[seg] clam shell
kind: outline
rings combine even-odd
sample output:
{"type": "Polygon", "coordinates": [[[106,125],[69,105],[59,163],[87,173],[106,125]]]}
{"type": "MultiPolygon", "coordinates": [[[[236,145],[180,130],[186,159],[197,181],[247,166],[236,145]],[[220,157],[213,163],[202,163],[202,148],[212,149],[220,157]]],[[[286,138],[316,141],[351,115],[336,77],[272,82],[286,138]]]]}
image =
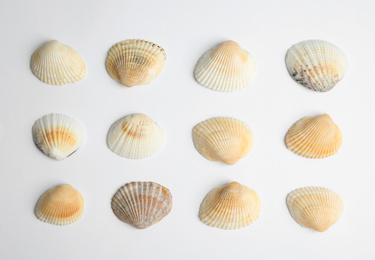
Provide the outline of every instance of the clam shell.
{"type": "Polygon", "coordinates": [[[246,156],[251,150],[253,143],[253,135],[249,126],[243,122],[234,118],[224,117],[215,117],[202,122],[193,128],[193,140],[195,147],[202,156],[211,161],[220,161],[230,165],[237,163],[242,158],[246,156]]]}
{"type": "Polygon", "coordinates": [[[216,188],[209,192],[203,201],[200,207],[199,218],[200,216],[201,221],[210,226],[223,229],[238,229],[249,225],[259,218],[260,212],[260,200],[256,192],[247,187],[242,185],[237,182],[233,182],[222,187],[216,188]]]}
{"type": "Polygon", "coordinates": [[[70,47],[55,40],[51,40],[39,48],[33,53],[30,64],[33,74],[45,83],[55,85],[62,85],[76,82],[84,78],[86,74],[86,67],[84,62],[79,53],[70,47]]]}
{"type": "Polygon", "coordinates": [[[341,146],[343,137],[339,128],[333,121],[329,115],[325,114],[315,117],[309,116],[302,118],[291,126],[286,135],[285,141],[287,146],[290,150],[298,155],[308,158],[317,159],[325,158],[336,154],[341,146]]]}
{"type": "Polygon", "coordinates": [[[286,65],[289,72],[293,79],[306,87],[315,91],[324,92],[331,90],[344,76],[347,70],[348,62],[344,52],[336,46],[326,41],[320,40],[309,40],[307,41],[303,41],[292,46],[288,51],[286,57],[286,65]]]}
{"type": "Polygon", "coordinates": [[[52,188],[43,193],[36,204],[35,213],[38,219],[44,222],[57,225],[66,225],[71,224],[77,221],[82,217],[84,210],[84,200],[81,194],[70,185],[65,184],[58,187],[52,188]]]}
{"type": "Polygon", "coordinates": [[[50,114],[44,116],[36,121],[32,129],[33,140],[39,149],[44,153],[53,159],[62,160],[69,156],[77,150],[78,150],[86,138],[86,134],[82,125],[75,119],[69,116],[62,114],[50,114]]]}
{"type": "Polygon", "coordinates": [[[302,226],[316,230],[320,232],[324,232],[330,227],[338,221],[342,214],[344,207],[343,201],[338,194],[329,189],[318,187],[306,187],[295,190],[288,194],[287,199],[287,205],[290,213],[294,220],[302,226]]]}
{"type": "Polygon", "coordinates": [[[246,51],[241,48],[238,43],[231,41],[227,41],[204,53],[202,57],[199,60],[195,68],[195,78],[200,84],[214,90],[224,92],[231,92],[239,90],[247,86],[253,80],[256,68],[256,63],[253,57],[246,51]]]}
{"type": "Polygon", "coordinates": [[[148,157],[154,154],[161,149],[165,141],[165,137],[163,131],[159,125],[154,122],[151,118],[143,114],[133,114],[122,118],[115,122],[110,128],[107,140],[109,148],[115,153],[122,157],[125,157],[131,159],[140,159],[148,157]]]}
{"type": "Polygon", "coordinates": [[[130,40],[125,40],[113,45],[109,51],[106,63],[107,70],[112,78],[127,87],[131,87],[137,85],[149,84],[152,81],[160,74],[166,59],[166,54],[163,48],[151,42],[137,39],[130,40]]]}
{"type": "Polygon", "coordinates": [[[119,220],[132,225],[140,229],[146,228],[158,222],[166,216],[168,215],[172,208],[172,197],[169,190],[161,185],[153,182],[133,182],[126,184],[119,189],[113,197],[111,205],[114,213],[119,220]]]}

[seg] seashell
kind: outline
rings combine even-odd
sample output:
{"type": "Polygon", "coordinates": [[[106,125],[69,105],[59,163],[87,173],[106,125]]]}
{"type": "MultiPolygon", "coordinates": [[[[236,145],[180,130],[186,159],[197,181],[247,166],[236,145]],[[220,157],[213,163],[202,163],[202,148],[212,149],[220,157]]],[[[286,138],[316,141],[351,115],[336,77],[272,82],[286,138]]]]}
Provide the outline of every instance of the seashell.
{"type": "Polygon", "coordinates": [[[34,52],[31,58],[31,70],[35,76],[45,83],[55,85],[62,85],[76,82],[84,78],[86,74],[86,67],[84,62],[79,53],[72,48],[55,40],[52,40],[43,45],[34,52]]]}
{"type": "Polygon", "coordinates": [[[63,114],[50,114],[44,116],[36,121],[32,129],[32,133],[34,142],[41,151],[50,157],[57,160],[62,160],[74,153],[82,144],[86,138],[86,134],[84,128],[78,121],[71,117],[63,114]]]}
{"type": "Polygon", "coordinates": [[[125,40],[113,45],[109,51],[106,63],[107,70],[112,78],[127,87],[131,87],[137,85],[141,85],[148,84],[154,80],[160,73],[166,60],[166,53],[163,48],[153,43],[143,40],[133,39],[131,40],[125,40]]]}
{"type": "Polygon", "coordinates": [[[294,220],[302,226],[316,230],[320,232],[324,232],[330,227],[338,221],[342,214],[344,207],[343,201],[338,194],[329,189],[318,187],[306,187],[295,190],[288,194],[287,199],[287,205],[290,213],[294,220]]]}
{"type": "Polygon", "coordinates": [[[165,141],[165,137],[163,131],[159,125],[154,122],[151,118],[143,114],[133,114],[122,118],[115,122],[110,128],[107,140],[109,148],[115,153],[122,157],[125,157],[131,159],[142,159],[151,156],[161,149],[165,141]]]}
{"type": "Polygon", "coordinates": [[[114,213],[119,220],[132,225],[140,229],[146,228],[158,222],[166,216],[168,215],[172,208],[172,197],[169,190],[161,185],[153,182],[133,182],[126,184],[119,189],[113,197],[111,205],[114,213]]]}
{"type": "Polygon", "coordinates": [[[232,182],[230,184],[214,189],[207,194],[200,207],[199,218],[200,216],[201,221],[210,226],[223,229],[238,229],[249,225],[259,218],[260,212],[260,200],[256,192],[247,187],[242,185],[237,182],[232,182]]]}
{"type": "Polygon", "coordinates": [[[201,85],[217,91],[226,92],[231,92],[239,90],[247,86],[253,80],[256,68],[256,64],[255,60],[247,51],[242,49],[239,44],[233,41],[227,41],[205,52],[198,62],[195,68],[195,78],[201,85]]]}
{"type": "Polygon", "coordinates": [[[332,89],[344,76],[347,70],[348,62],[344,52],[336,46],[326,41],[320,40],[309,40],[307,41],[303,41],[292,46],[288,51],[286,57],[286,65],[289,72],[293,79],[306,87],[315,91],[326,92],[332,89]]]}
{"type": "Polygon", "coordinates": [[[230,165],[237,163],[242,158],[246,156],[251,150],[253,143],[253,135],[249,126],[243,122],[234,118],[224,117],[215,117],[202,122],[195,126],[193,130],[193,140],[195,147],[202,156],[211,161],[220,161],[230,165]]]}
{"type": "Polygon", "coordinates": [[[71,224],[77,221],[82,217],[84,210],[84,200],[81,194],[70,185],[65,184],[58,187],[52,188],[43,193],[36,204],[35,213],[38,219],[44,222],[57,225],[66,225],[71,224]]]}
{"type": "Polygon", "coordinates": [[[325,158],[336,154],[341,146],[343,137],[339,128],[328,114],[324,114],[316,117],[308,116],[299,120],[291,126],[286,135],[285,141],[287,146],[290,150],[298,155],[308,158],[317,159],[325,158]]]}

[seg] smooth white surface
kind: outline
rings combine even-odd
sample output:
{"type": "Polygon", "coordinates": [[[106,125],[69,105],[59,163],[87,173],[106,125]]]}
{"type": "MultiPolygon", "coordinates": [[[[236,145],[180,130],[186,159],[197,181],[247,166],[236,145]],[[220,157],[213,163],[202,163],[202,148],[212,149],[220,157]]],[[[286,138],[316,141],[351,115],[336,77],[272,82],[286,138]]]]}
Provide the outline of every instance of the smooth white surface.
{"type": "Polygon", "coordinates": [[[369,259],[375,258],[374,239],[375,227],[374,186],[375,180],[374,157],[374,122],[375,26],[374,5],[372,0],[260,1],[237,0],[179,1],[70,0],[60,1],[2,1],[0,5],[1,56],[0,67],[1,93],[0,97],[1,187],[0,258],[5,259],[369,259]],[[315,93],[294,82],[287,72],[284,62],[286,51],[293,44],[306,39],[324,39],[342,48],[349,60],[349,72],[334,89],[327,93],[315,93]],[[193,77],[194,65],[204,52],[223,41],[233,39],[253,55],[257,62],[256,78],[249,87],[235,93],[219,93],[199,85],[193,77]],[[198,123],[213,116],[230,116],[244,121],[251,127],[255,137],[254,147],[248,156],[233,167],[208,161],[197,152],[192,143],[191,130],[198,123]],[[249,227],[228,231],[211,228],[199,221],[198,212],[201,201],[210,190],[234,180],[256,190],[262,201],[261,217],[249,227]],[[138,230],[118,220],[112,212],[109,202],[117,189],[128,181],[156,181],[170,189],[174,200],[172,212],[162,221],[146,230],[138,230]],[[108,49],[120,40],[138,38],[154,42],[165,48],[167,55],[165,67],[157,79],[150,85],[126,88],[113,80],[106,72],[105,63],[108,49]],[[113,122],[130,113],[145,113],[155,120],[165,131],[167,138],[165,147],[153,157],[138,161],[121,158],[110,151],[106,144],[107,131],[113,122]],[[289,151],[284,144],[285,133],[294,122],[304,116],[328,113],[343,131],[344,144],[337,155],[323,160],[311,160],[300,157],[289,151]],[[323,186],[336,191],[345,201],[344,214],[337,224],[323,234],[300,227],[290,216],[284,200],[290,191],[305,186],[323,186]],[[30,57],[37,47],[52,39],[56,39],[76,49],[85,60],[88,70],[86,78],[78,83],[62,86],[45,85],[31,73],[29,66],[30,57]],[[31,129],[36,119],[50,113],[63,113],[73,116],[85,126],[88,137],[81,149],[64,161],[54,161],[39,151],[32,141],[31,129]],[[39,197],[46,189],[68,182],[81,192],[86,202],[85,214],[78,223],[62,227],[43,223],[34,216],[34,207],[39,197]]]}

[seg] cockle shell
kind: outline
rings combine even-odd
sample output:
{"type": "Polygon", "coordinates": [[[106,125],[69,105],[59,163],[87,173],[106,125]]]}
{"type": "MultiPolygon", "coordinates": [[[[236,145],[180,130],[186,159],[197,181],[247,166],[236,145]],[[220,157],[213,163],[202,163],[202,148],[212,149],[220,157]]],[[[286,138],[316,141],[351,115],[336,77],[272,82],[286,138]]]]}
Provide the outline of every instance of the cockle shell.
{"type": "Polygon", "coordinates": [[[69,116],[62,114],[50,114],[45,116],[44,116],[36,121],[32,129],[33,139],[38,148],[51,158],[59,160],[62,160],[74,153],[82,144],[86,138],[86,134],[82,125],[75,119],[69,116]]]}
{"type": "Polygon", "coordinates": [[[298,155],[308,158],[317,159],[325,158],[336,154],[341,146],[343,137],[339,128],[328,114],[324,114],[316,117],[309,116],[302,118],[291,126],[286,135],[285,141],[287,146],[290,150],[298,155]]]}
{"type": "Polygon", "coordinates": [[[47,42],[47,43],[36,50],[31,57],[31,69],[34,75],[44,82],[44,83],[56,85],[62,85],[76,82],[84,78],[86,74],[86,67],[84,62],[79,53],[70,47],[55,40],[47,42]]]}
{"type": "Polygon", "coordinates": [[[310,40],[306,41],[303,41],[292,46],[288,51],[286,57],[286,65],[290,75],[291,75],[294,80],[312,90],[322,92],[326,92],[332,89],[344,76],[347,70],[348,62],[344,52],[336,46],[326,41],[320,40],[310,40]]]}
{"type": "Polygon", "coordinates": [[[133,114],[122,118],[115,122],[110,128],[107,140],[109,148],[115,153],[122,157],[125,157],[131,159],[140,159],[148,157],[154,154],[161,149],[165,141],[165,137],[163,131],[159,125],[154,122],[151,118],[143,114],[133,114]]]}
{"type": "Polygon", "coordinates": [[[166,216],[168,215],[172,208],[172,196],[169,190],[161,185],[153,182],[133,182],[126,184],[119,189],[113,197],[111,205],[114,213],[119,220],[132,225],[140,229],[146,228],[158,222],[166,216]]]}
{"type": "Polygon", "coordinates": [[[36,204],[35,213],[39,220],[52,224],[59,225],[66,225],[71,224],[77,221],[82,217],[84,210],[84,200],[81,194],[70,185],[65,184],[58,187],[52,188],[43,193],[36,204]]]}
{"type": "Polygon", "coordinates": [[[125,86],[130,87],[137,85],[149,84],[152,81],[160,74],[166,59],[166,53],[163,48],[151,42],[137,39],[130,40],[125,40],[113,45],[109,51],[106,63],[107,70],[111,77],[125,86]]]}
{"type": "Polygon", "coordinates": [[[207,194],[200,207],[199,218],[200,216],[201,221],[210,226],[223,229],[238,229],[249,225],[259,218],[260,212],[260,200],[256,192],[247,187],[242,185],[237,182],[232,182],[230,184],[214,189],[207,194]]]}
{"type": "Polygon", "coordinates": [[[195,78],[200,84],[214,90],[224,92],[231,92],[239,90],[247,86],[253,80],[256,68],[256,63],[253,57],[246,51],[241,48],[238,43],[231,41],[227,41],[204,53],[202,57],[199,60],[195,68],[195,78]]]}
{"type": "Polygon", "coordinates": [[[318,187],[306,187],[295,190],[287,195],[287,205],[290,213],[294,220],[302,226],[316,230],[320,232],[324,232],[330,227],[338,221],[342,214],[344,207],[343,201],[338,194],[329,189],[318,187]]]}
{"type": "Polygon", "coordinates": [[[230,165],[237,163],[242,158],[246,156],[251,150],[253,143],[253,135],[249,126],[243,122],[234,118],[224,117],[219,117],[215,118],[212,118],[202,122],[193,128],[193,140],[195,147],[202,156],[211,161],[220,161],[230,165]]]}

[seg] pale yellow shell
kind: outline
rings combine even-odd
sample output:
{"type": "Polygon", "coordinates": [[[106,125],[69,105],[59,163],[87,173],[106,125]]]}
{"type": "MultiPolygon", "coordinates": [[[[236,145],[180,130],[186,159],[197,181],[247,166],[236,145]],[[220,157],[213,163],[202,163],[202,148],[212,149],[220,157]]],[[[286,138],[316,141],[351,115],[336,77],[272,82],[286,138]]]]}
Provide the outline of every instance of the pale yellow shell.
{"type": "Polygon", "coordinates": [[[325,158],[336,154],[341,146],[343,137],[339,128],[333,121],[329,115],[325,114],[315,117],[309,116],[301,119],[291,126],[286,135],[285,141],[287,146],[290,150],[298,155],[308,158],[317,159],[325,158]]]}
{"type": "Polygon", "coordinates": [[[209,192],[203,201],[200,207],[199,218],[200,216],[201,221],[210,226],[223,229],[238,229],[249,225],[259,218],[260,212],[260,200],[256,192],[247,187],[235,182],[234,182],[222,187],[216,188],[209,192]]]}
{"type": "Polygon", "coordinates": [[[316,230],[320,232],[324,232],[330,227],[338,221],[342,214],[344,207],[343,201],[338,194],[329,189],[318,187],[306,187],[295,190],[287,195],[287,205],[290,213],[294,220],[302,226],[316,230]]]}

